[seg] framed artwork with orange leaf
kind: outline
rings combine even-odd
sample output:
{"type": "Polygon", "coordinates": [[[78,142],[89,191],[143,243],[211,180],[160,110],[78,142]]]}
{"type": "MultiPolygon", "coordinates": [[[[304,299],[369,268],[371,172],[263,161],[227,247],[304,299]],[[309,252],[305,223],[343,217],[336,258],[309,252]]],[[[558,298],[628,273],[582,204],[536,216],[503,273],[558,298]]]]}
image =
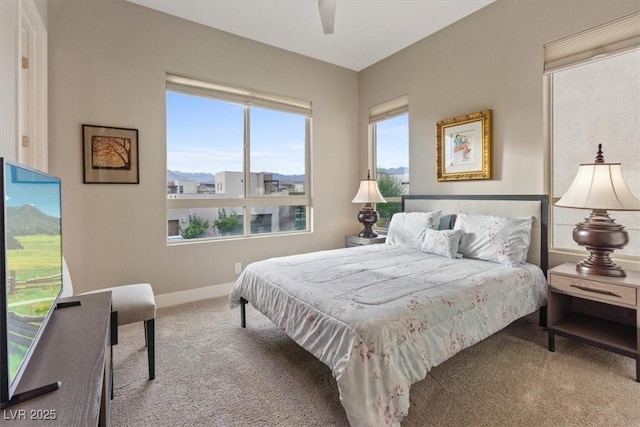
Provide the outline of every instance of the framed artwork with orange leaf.
{"type": "Polygon", "coordinates": [[[83,157],[84,183],[102,183],[139,184],[138,134],[138,129],[119,128],[103,126],[87,125],[83,124],[83,157]]]}

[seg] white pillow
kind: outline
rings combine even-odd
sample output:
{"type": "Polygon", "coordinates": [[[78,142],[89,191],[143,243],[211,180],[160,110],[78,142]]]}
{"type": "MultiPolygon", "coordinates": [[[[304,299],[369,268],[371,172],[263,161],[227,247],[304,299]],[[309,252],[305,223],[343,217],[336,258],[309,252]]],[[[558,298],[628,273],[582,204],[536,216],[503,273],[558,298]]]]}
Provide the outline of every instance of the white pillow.
{"type": "Polygon", "coordinates": [[[460,229],[463,233],[460,240],[459,250],[466,258],[474,258],[498,263],[510,266],[517,266],[526,262],[530,242],[533,217],[512,218],[484,215],[469,215],[459,211],[454,227],[455,231],[460,229]]]}
{"type": "Polygon", "coordinates": [[[455,258],[459,247],[460,238],[462,234],[462,230],[454,230],[450,229],[440,230],[433,230],[428,227],[425,231],[424,239],[421,247],[421,251],[427,253],[449,258],[455,258]]]}
{"type": "Polygon", "coordinates": [[[392,217],[389,225],[386,243],[407,247],[420,250],[424,236],[424,232],[426,228],[435,229],[438,227],[441,211],[433,212],[403,212],[395,213],[392,217]]]}

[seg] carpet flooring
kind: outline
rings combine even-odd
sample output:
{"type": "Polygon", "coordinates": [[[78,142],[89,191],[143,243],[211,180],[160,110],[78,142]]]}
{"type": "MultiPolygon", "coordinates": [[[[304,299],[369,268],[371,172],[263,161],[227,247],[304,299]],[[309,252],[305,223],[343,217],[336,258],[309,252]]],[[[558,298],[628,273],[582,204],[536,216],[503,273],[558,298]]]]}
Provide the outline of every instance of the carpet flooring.
{"type": "MultiPolygon", "coordinates": [[[[119,328],[119,344],[114,347],[114,398],[111,403],[111,422],[113,426],[349,426],[340,402],[336,383],[327,367],[296,344],[259,312],[247,305],[247,329],[239,328],[239,309],[229,310],[226,296],[160,309],[156,318],[156,380],[147,381],[147,362],[142,323],[119,328]]],[[[516,321],[502,331],[471,347],[431,370],[425,379],[411,386],[411,411],[402,423],[402,427],[449,426],[540,426],[640,426],[640,384],[635,381],[635,360],[558,337],[554,353],[547,351],[547,333],[537,326],[537,314],[516,321]]]]}

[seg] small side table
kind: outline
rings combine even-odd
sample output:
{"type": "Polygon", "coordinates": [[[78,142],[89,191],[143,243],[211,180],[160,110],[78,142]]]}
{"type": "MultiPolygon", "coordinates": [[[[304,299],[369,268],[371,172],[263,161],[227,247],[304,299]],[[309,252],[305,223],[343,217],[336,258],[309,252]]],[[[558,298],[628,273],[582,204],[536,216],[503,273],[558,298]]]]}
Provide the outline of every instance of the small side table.
{"type": "Polygon", "coordinates": [[[377,237],[372,238],[368,238],[360,237],[357,235],[349,235],[345,236],[345,247],[363,246],[365,245],[378,244],[385,243],[386,235],[379,234],[377,237]]]}
{"type": "Polygon", "coordinates": [[[626,269],[627,277],[621,278],[581,274],[575,270],[576,264],[566,263],[548,270],[548,347],[550,352],[555,350],[554,338],[556,334],[632,358],[636,360],[636,381],[640,382],[640,312],[639,308],[640,288],[640,272],[626,269]]]}

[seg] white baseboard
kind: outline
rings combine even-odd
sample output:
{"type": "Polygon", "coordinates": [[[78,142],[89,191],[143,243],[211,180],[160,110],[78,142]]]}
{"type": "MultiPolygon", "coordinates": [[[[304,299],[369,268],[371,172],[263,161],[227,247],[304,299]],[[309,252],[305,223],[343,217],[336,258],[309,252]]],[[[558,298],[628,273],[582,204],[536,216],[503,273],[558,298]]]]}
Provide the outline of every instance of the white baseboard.
{"type": "Polygon", "coordinates": [[[218,297],[228,295],[233,287],[234,282],[231,282],[222,284],[182,291],[159,295],[155,295],[156,306],[159,308],[171,306],[205,299],[218,297]]]}

